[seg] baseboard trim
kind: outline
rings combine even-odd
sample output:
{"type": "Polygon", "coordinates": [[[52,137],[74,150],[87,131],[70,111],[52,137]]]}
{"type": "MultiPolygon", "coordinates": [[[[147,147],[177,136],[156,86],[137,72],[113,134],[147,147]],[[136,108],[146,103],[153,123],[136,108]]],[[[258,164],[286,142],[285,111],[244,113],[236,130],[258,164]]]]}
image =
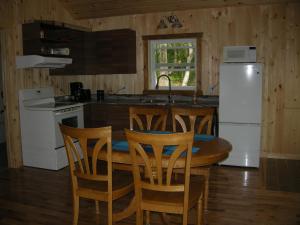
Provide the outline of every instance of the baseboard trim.
{"type": "Polygon", "coordinates": [[[260,157],[263,158],[270,158],[281,159],[285,159],[300,160],[300,154],[286,154],[274,153],[262,152],[260,157]]]}

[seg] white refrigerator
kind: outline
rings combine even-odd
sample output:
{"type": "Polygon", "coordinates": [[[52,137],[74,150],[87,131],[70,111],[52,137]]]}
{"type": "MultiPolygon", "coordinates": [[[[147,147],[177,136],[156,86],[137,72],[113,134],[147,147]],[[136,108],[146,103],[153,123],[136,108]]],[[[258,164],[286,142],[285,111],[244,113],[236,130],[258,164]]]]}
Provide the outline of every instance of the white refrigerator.
{"type": "Polygon", "coordinates": [[[229,141],[232,145],[232,150],[227,159],[220,164],[227,165],[253,167],[259,167],[260,150],[261,142],[261,129],[262,83],[262,65],[258,63],[225,63],[220,65],[220,77],[219,116],[219,136],[229,141]]]}

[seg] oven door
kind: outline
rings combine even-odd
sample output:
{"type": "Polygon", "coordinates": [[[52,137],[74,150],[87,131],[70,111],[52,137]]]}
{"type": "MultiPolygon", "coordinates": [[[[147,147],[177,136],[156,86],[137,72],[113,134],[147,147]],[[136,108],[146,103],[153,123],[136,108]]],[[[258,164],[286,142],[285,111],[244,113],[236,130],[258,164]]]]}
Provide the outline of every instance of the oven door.
{"type": "Polygon", "coordinates": [[[58,148],[64,147],[63,136],[62,138],[61,132],[59,126],[60,123],[69,126],[79,128],[83,128],[84,126],[83,107],[84,106],[75,106],[77,107],[72,107],[65,109],[54,111],[55,127],[55,132],[56,140],[55,149],[60,149],[58,148]]]}

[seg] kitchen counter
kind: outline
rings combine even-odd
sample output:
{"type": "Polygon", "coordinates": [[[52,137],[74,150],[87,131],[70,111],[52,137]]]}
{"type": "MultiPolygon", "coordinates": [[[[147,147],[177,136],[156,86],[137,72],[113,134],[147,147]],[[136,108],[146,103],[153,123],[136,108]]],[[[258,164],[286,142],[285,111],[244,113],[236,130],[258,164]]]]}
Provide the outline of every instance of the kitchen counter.
{"type": "MultiPolygon", "coordinates": [[[[122,130],[125,128],[129,128],[129,107],[136,105],[144,106],[163,107],[169,108],[174,106],[183,107],[212,107],[216,108],[216,112],[214,118],[214,131],[217,135],[218,132],[216,126],[217,120],[218,96],[198,97],[197,101],[195,102],[192,101],[192,97],[188,96],[173,96],[171,104],[168,100],[167,96],[159,95],[106,95],[103,101],[97,101],[96,96],[92,96],[92,100],[86,103],[84,109],[85,127],[93,127],[112,126],[112,130],[122,130]]],[[[172,117],[168,116],[167,129],[172,130],[172,122],[170,118],[172,117]]]]}
{"type": "Polygon", "coordinates": [[[169,104],[167,96],[163,95],[106,95],[103,101],[97,101],[95,96],[92,96],[92,100],[88,102],[91,103],[101,104],[118,105],[149,105],[166,106],[170,106],[203,107],[218,107],[219,103],[218,96],[212,96],[198,97],[195,103],[190,96],[173,96],[171,101],[169,104]]]}

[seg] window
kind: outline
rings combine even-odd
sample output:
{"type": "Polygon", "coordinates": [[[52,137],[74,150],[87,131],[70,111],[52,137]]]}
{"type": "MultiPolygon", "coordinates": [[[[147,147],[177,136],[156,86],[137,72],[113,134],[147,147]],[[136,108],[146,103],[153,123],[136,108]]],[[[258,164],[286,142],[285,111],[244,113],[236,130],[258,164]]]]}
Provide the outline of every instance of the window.
{"type": "Polygon", "coordinates": [[[180,35],[150,36],[145,36],[144,39],[146,45],[144,49],[147,50],[147,56],[144,61],[148,62],[145,68],[147,83],[145,88],[148,90],[155,90],[157,86],[157,80],[159,77],[159,90],[167,90],[169,84],[168,77],[170,78],[172,90],[195,90],[199,89],[199,84],[197,85],[200,75],[199,68],[199,59],[200,57],[198,45],[199,42],[198,35],[187,34],[187,35],[182,34],[180,35]]]}

